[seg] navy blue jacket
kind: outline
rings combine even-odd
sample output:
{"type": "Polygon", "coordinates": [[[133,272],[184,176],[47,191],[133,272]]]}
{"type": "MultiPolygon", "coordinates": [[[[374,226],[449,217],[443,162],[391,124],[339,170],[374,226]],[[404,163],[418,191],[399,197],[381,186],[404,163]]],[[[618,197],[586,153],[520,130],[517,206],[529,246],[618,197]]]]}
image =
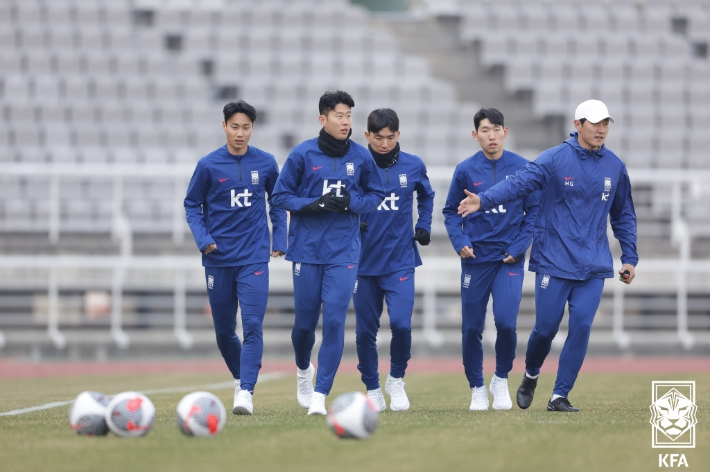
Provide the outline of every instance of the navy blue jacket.
{"type": "Polygon", "coordinates": [[[522,198],[537,190],[541,190],[540,213],[533,229],[533,243],[529,267],[530,271],[567,279],[584,280],[595,278],[610,278],[615,276],[607,235],[607,217],[610,222],[615,237],[619,240],[622,252],[621,261],[635,266],[638,262],[636,217],[631,194],[631,185],[625,164],[611,151],[604,146],[594,152],[579,146],[576,133],[572,133],[571,138],[560,145],[545,151],[533,162],[511,177],[479,195],[482,209],[490,209],[522,198]]]}
{"type": "Polygon", "coordinates": [[[385,198],[376,210],[361,215],[360,220],[368,224],[367,231],[361,234],[362,246],[358,275],[369,276],[378,276],[416,267],[422,264],[416,244],[413,240],[414,233],[412,228],[413,192],[417,192],[417,208],[419,217],[415,228],[422,228],[431,233],[434,192],[430,184],[424,162],[417,156],[400,151],[397,163],[387,168],[377,168],[384,185],[385,198]]]}
{"type": "Polygon", "coordinates": [[[465,198],[465,189],[478,194],[505,180],[527,165],[529,160],[506,150],[498,160],[490,160],[480,151],[458,165],[455,170],[443,212],[445,217],[445,225],[453,246],[457,253],[465,246],[471,247],[476,257],[461,260],[463,265],[475,265],[494,261],[499,262],[506,258],[508,254],[516,258],[524,255],[531,242],[534,223],[537,217],[539,208],[539,192],[532,192],[523,199],[492,207],[487,211],[476,212],[463,218],[457,212],[461,200],[465,198]]]}
{"type": "Polygon", "coordinates": [[[319,149],[316,137],[297,145],[291,152],[283,167],[273,191],[272,201],[275,206],[291,212],[286,260],[316,264],[327,264],[358,263],[361,249],[359,215],[376,209],[384,197],[382,182],[373,158],[368,150],[355,142],[351,142],[350,149],[345,156],[338,158],[329,157],[319,149]],[[352,194],[348,211],[337,213],[324,212],[310,213],[299,213],[301,209],[342,184],[352,194]]]}
{"type": "MultiPolygon", "coordinates": [[[[271,244],[266,212],[265,194],[271,195],[279,173],[274,156],[251,146],[243,156],[233,156],[225,145],[199,160],[189,185],[184,203],[187,221],[199,250],[203,251],[209,244],[216,243],[217,249],[209,254],[203,254],[202,261],[204,267],[226,267],[239,266],[269,261],[271,244]]],[[[272,205],[269,210],[273,231],[273,250],[286,252],[286,213],[272,205]]]]}

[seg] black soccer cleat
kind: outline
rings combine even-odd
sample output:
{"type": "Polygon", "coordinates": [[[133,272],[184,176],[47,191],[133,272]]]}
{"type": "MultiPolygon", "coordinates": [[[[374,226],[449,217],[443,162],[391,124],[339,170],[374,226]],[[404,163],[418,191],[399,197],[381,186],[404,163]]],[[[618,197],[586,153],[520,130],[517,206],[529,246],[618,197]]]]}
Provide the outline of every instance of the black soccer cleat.
{"type": "Polygon", "coordinates": [[[573,412],[579,412],[580,409],[572,406],[567,398],[562,397],[559,397],[553,401],[552,399],[548,402],[547,411],[573,412]]]}
{"type": "Polygon", "coordinates": [[[534,394],[537,384],[537,378],[533,379],[529,378],[525,373],[519,387],[517,391],[516,397],[517,405],[522,409],[527,409],[531,404],[533,400],[534,394]]]}

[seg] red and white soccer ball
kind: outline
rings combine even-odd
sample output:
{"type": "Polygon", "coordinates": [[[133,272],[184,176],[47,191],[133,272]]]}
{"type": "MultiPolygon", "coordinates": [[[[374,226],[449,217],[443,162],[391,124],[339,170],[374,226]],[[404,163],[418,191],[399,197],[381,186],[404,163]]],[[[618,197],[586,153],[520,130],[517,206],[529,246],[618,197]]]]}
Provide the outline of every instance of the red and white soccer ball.
{"type": "Polygon", "coordinates": [[[148,397],[138,392],[124,392],[115,396],[109,403],[105,414],[106,422],[110,430],[117,435],[127,437],[138,437],[146,435],[153,425],[155,414],[155,407],[148,397]]]}
{"type": "Polygon", "coordinates": [[[102,436],[107,434],[109,430],[105,418],[106,409],[110,399],[100,392],[86,391],[81,393],[77,396],[69,410],[69,420],[70,426],[78,435],[98,436],[102,436]]]}
{"type": "Polygon", "coordinates": [[[361,392],[348,392],[337,397],[329,407],[327,420],[328,424],[339,438],[365,439],[370,436],[377,426],[379,415],[374,404],[370,401],[366,395],[361,392]]]}
{"type": "Polygon", "coordinates": [[[177,424],[182,433],[188,436],[207,437],[212,437],[218,435],[223,428],[226,421],[226,412],[223,403],[214,395],[208,392],[202,391],[187,394],[179,403],[177,407],[177,424]]]}

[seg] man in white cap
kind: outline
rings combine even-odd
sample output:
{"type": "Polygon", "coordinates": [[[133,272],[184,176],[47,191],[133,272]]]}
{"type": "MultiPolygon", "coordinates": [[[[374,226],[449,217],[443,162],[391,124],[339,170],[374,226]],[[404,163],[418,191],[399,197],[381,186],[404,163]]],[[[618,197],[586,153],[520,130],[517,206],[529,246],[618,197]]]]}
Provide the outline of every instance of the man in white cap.
{"type": "Polygon", "coordinates": [[[622,249],[620,280],[629,285],[634,278],[638,256],[636,248],[637,228],[629,178],[625,165],[604,143],[612,119],[605,104],[597,100],[588,100],[577,106],[574,123],[576,130],[563,144],[547,150],[515,174],[477,195],[466,190],[467,197],[461,201],[458,212],[464,216],[479,210],[488,210],[522,198],[537,190],[541,191],[540,208],[533,232],[533,241],[529,270],[536,273],[536,322],[528,343],[526,355],[526,370],[517,393],[517,405],[525,410],[532,402],[540,371],[562,319],[565,305],[569,305],[569,331],[559,359],[559,365],[552,397],[547,406],[548,411],[579,412],[566,398],[573,386],[586,354],[591,326],[600,302],[605,278],[614,278],[612,258],[607,237],[607,217],[622,249]]]}

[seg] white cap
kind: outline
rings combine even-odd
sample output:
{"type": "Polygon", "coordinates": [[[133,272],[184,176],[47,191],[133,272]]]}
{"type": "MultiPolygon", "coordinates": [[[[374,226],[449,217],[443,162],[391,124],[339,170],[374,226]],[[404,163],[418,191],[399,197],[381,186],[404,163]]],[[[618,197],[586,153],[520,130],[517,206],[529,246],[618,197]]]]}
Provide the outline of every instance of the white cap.
{"type": "Polygon", "coordinates": [[[587,100],[578,105],[575,112],[575,120],[585,119],[590,122],[595,124],[607,118],[613,123],[614,119],[610,115],[606,105],[602,102],[598,100],[587,100]]]}

